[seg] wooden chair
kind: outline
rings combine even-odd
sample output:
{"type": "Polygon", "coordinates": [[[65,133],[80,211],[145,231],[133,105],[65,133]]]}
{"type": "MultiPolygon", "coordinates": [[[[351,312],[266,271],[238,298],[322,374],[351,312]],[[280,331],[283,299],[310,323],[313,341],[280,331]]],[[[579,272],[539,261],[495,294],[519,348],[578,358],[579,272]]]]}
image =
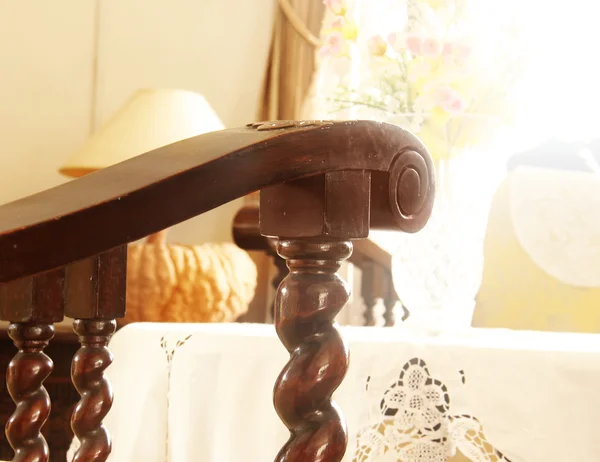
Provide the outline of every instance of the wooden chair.
{"type": "MultiPolygon", "coordinates": [[[[401,322],[409,317],[409,311],[399,300],[393,286],[392,275],[392,256],[372,241],[366,239],[353,241],[353,252],[347,260],[362,271],[360,294],[365,304],[364,321],[365,326],[377,326],[375,311],[376,304],[379,299],[383,300],[385,311],[383,315],[385,327],[393,327],[396,322],[395,309],[398,304],[403,311],[401,322]]],[[[261,251],[266,253],[272,260],[277,271],[272,280],[272,285],[275,291],[289,272],[286,262],[277,252],[277,239],[270,238],[262,235],[260,229],[258,204],[250,203],[240,209],[233,220],[232,232],[235,243],[241,248],[248,251],[261,251]]],[[[274,303],[271,307],[271,315],[274,319],[274,303]]]]}
{"type": "Polygon", "coordinates": [[[58,187],[0,207],[0,319],[10,321],[9,334],[18,350],[7,369],[7,387],[17,407],[5,430],[15,453],[14,461],[49,461],[49,448],[40,431],[50,412],[50,401],[43,384],[54,366],[44,350],[54,335],[53,325],[66,315],[75,319],[74,328],[81,345],[72,361],[72,381],[82,397],[70,420],[75,434],[82,442],[75,461],[106,461],[112,444],[102,422],[112,405],[112,390],[103,373],[112,360],[107,344],[125,310],[126,276],[126,244],[205,212],[238,197],[260,189],[260,233],[277,239],[277,251],[291,270],[277,289],[275,327],[290,356],[274,388],[274,406],[292,435],[275,460],[282,461],[340,461],[346,449],[347,435],[344,419],[330,397],[344,377],[348,364],[348,350],[336,327],[335,317],[349,296],[347,286],[336,273],[340,263],[352,254],[352,240],[366,238],[370,227],[416,232],[425,224],[431,212],[434,195],[433,166],[426,149],[416,137],[396,126],[372,122],[277,121],[251,124],[243,128],[220,131],[178,142],[58,187]]]}

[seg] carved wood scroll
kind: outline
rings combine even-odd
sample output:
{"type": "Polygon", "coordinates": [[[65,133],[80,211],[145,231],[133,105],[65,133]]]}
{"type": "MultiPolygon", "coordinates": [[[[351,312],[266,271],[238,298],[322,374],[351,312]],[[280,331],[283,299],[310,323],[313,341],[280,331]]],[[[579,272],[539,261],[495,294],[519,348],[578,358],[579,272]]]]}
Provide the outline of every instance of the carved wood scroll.
{"type": "Polygon", "coordinates": [[[22,298],[1,306],[0,318],[12,321],[11,334],[20,351],[9,373],[9,386],[18,406],[13,423],[9,425],[9,438],[21,455],[18,461],[48,461],[47,449],[39,431],[50,409],[42,383],[52,366],[41,351],[53,333],[51,324],[62,317],[62,305],[40,303],[48,293],[51,301],[64,301],[51,286],[46,292],[35,289],[45,279],[44,272],[67,267],[66,313],[77,320],[75,326],[82,344],[73,364],[73,380],[83,397],[73,417],[73,428],[83,443],[76,461],[105,461],[111,445],[101,423],[113,398],[103,372],[111,360],[105,346],[124,307],[126,244],[193,217],[252,192],[261,190],[260,220],[261,234],[278,239],[280,255],[287,259],[290,273],[279,288],[276,317],[277,330],[291,357],[275,389],[275,406],[293,436],[277,458],[281,462],[340,462],[346,448],[345,422],[330,398],[344,376],[348,361],[347,350],[333,319],[348,298],[348,289],[336,274],[340,262],[351,254],[350,240],[368,237],[370,227],[415,232],[424,226],[432,210],[435,186],[432,160],[423,144],[413,135],[397,126],[370,121],[272,121],[206,134],[169,145],[38,194],[0,207],[0,285],[24,277],[20,293],[45,294],[39,299],[22,298]]]}
{"type": "MultiPolygon", "coordinates": [[[[388,162],[385,170],[349,169],[309,176],[262,189],[260,197],[260,230],[263,235],[278,239],[278,254],[287,260],[289,273],[280,285],[276,295],[275,322],[277,333],[290,356],[276,383],[274,391],[274,405],[282,421],[290,431],[290,438],[276,457],[276,462],[340,462],[345,454],[347,443],[347,432],[344,417],[331,398],[346,373],[348,365],[348,351],[335,322],[335,317],[349,299],[349,288],[337,273],[341,262],[352,254],[351,239],[366,238],[372,226],[389,227],[415,233],[425,224],[430,215],[434,192],[432,163],[426,151],[394,145],[393,140],[387,139],[388,162]]],[[[284,123],[280,128],[295,131],[295,125],[288,126],[284,123]]],[[[393,322],[388,307],[387,322],[393,322]]],[[[367,157],[373,152],[360,152],[367,157]]],[[[276,121],[269,129],[276,130],[276,121]]],[[[354,141],[360,145],[360,137],[354,141]]]]}
{"type": "Polygon", "coordinates": [[[294,122],[293,128],[281,129],[282,122],[262,122],[257,128],[245,127],[214,132],[175,143],[29,197],[0,206],[0,283],[61,267],[102,253],[164,229],[257,190],[307,177],[339,172],[364,172],[370,179],[370,227],[400,230],[414,232],[424,225],[430,212],[433,199],[433,165],[425,147],[415,136],[397,126],[372,121],[294,122]]]}

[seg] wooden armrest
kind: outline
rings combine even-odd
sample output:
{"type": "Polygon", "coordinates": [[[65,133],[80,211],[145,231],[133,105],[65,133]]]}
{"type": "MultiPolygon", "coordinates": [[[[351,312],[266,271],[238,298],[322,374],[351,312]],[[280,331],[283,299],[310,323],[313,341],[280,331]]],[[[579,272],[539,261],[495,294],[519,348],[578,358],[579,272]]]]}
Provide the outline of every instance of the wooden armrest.
{"type": "Polygon", "coordinates": [[[433,166],[426,149],[416,137],[398,126],[370,121],[324,122],[309,121],[264,123],[210,133],[178,142],[59,186],[0,207],[0,283],[47,271],[105,252],[198,215],[251,192],[281,183],[330,172],[347,171],[371,171],[371,226],[414,232],[422,227],[430,215],[434,192],[433,166]]]}
{"type": "Polygon", "coordinates": [[[116,328],[116,319],[125,315],[127,243],[203,213],[233,199],[260,189],[260,233],[277,239],[277,253],[286,260],[291,271],[279,287],[276,298],[275,328],[290,357],[274,388],[274,407],[291,434],[276,460],[342,460],[347,444],[346,423],[331,398],[348,369],[348,351],[334,319],[350,297],[349,289],[337,273],[343,261],[352,255],[352,240],[366,238],[371,227],[416,232],[425,224],[432,210],[434,191],[433,165],[429,154],[416,137],[396,126],[373,122],[275,121],[207,134],[175,143],[66,184],[0,207],[0,320],[11,321],[8,334],[19,351],[9,364],[6,383],[17,406],[5,429],[12,447],[22,460],[49,461],[47,444],[40,431],[51,410],[43,384],[53,368],[51,359],[42,352],[54,335],[54,324],[67,316],[74,319],[73,327],[81,346],[72,361],[72,381],[81,397],[70,421],[80,444],[75,460],[105,460],[111,452],[110,438],[102,422],[112,404],[111,386],[103,372],[113,360],[107,345],[116,328]]]}
{"type": "MultiPolygon", "coordinates": [[[[250,204],[241,208],[235,216],[232,225],[232,233],[234,241],[240,248],[250,251],[262,251],[274,253],[274,246],[267,237],[263,236],[260,231],[259,220],[259,208],[257,204],[250,204]]],[[[367,239],[355,241],[353,245],[353,252],[348,261],[362,269],[365,263],[374,263],[391,272],[392,256],[374,242],[367,239]]]]}

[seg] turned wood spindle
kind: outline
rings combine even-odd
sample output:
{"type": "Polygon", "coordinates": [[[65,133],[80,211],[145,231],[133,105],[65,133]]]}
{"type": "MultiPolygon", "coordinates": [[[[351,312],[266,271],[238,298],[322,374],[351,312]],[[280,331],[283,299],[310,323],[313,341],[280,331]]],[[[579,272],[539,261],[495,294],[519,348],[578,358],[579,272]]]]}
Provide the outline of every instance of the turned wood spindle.
{"type": "Polygon", "coordinates": [[[397,298],[393,297],[389,297],[384,300],[385,311],[383,316],[385,322],[384,327],[393,327],[396,321],[395,316],[394,310],[397,302],[397,298]]]}
{"type": "Polygon", "coordinates": [[[64,270],[60,269],[16,280],[0,285],[0,319],[11,321],[7,332],[18,350],[8,367],[6,377],[7,388],[17,408],[8,421],[6,427],[6,436],[14,452],[13,462],[46,462],[50,460],[49,448],[41,432],[42,428],[49,417],[51,406],[50,398],[43,384],[53,370],[53,362],[43,351],[54,335],[53,323],[63,320],[64,300],[63,296],[64,278],[64,270]]]}
{"type": "Polygon", "coordinates": [[[290,359],[277,380],[274,392],[274,403],[277,413],[290,431],[291,437],[275,459],[279,462],[323,461],[337,462],[342,460],[347,447],[347,431],[345,421],[331,397],[343,380],[348,368],[348,350],[335,322],[335,317],[349,299],[349,288],[337,273],[342,261],[348,258],[352,251],[352,244],[348,241],[308,240],[282,240],[279,244],[278,253],[287,260],[290,272],[279,287],[276,299],[276,310],[275,323],[278,336],[290,354],[290,359]]]}
{"type": "Polygon", "coordinates": [[[74,462],[93,461],[103,461],[107,459],[111,449],[111,444],[109,435],[102,423],[112,405],[113,397],[111,386],[104,374],[105,369],[112,363],[112,355],[107,347],[110,338],[116,329],[116,320],[107,321],[78,319],[74,321],[74,330],[78,336],[81,346],[73,358],[72,367],[72,380],[75,387],[80,394],[81,398],[72,416],[71,423],[74,434],[79,440],[81,445],[74,458],[74,462]]]}
{"type": "MultiPolygon", "coordinates": [[[[286,260],[277,253],[278,241],[277,239],[268,239],[268,245],[271,250],[269,252],[273,259],[273,261],[276,271],[271,281],[271,285],[276,293],[280,285],[288,274],[289,271],[286,260]]],[[[272,301],[271,308],[271,316],[274,321],[275,318],[275,300],[272,301]]]]}
{"type": "Polygon", "coordinates": [[[107,347],[110,339],[116,328],[115,318],[125,316],[126,268],[127,246],[121,246],[97,256],[70,265],[67,269],[65,310],[68,316],[75,318],[74,331],[78,336],[81,346],[73,358],[71,370],[72,381],[81,398],[72,415],[71,426],[75,435],[79,440],[80,446],[74,457],[74,462],[105,462],[109,456],[112,448],[110,434],[102,423],[113,403],[113,392],[105,373],[113,358],[107,347]]]}
{"type": "Polygon", "coordinates": [[[383,266],[374,261],[369,261],[363,264],[361,291],[366,308],[364,314],[365,326],[376,326],[382,324],[376,320],[375,308],[379,299],[386,297],[388,292],[388,281],[386,277],[387,273],[383,266]]]}
{"type": "Polygon", "coordinates": [[[18,350],[18,352],[9,364],[6,377],[7,388],[17,408],[8,421],[6,427],[6,436],[15,453],[13,462],[49,462],[49,449],[46,441],[40,432],[49,416],[51,407],[50,398],[43,383],[53,370],[53,362],[43,351],[54,335],[54,327],[49,324],[23,323],[11,323],[8,332],[18,350]]]}
{"type": "Polygon", "coordinates": [[[376,324],[375,313],[375,309],[376,299],[370,299],[363,297],[366,307],[364,314],[364,326],[375,326],[376,324]]]}

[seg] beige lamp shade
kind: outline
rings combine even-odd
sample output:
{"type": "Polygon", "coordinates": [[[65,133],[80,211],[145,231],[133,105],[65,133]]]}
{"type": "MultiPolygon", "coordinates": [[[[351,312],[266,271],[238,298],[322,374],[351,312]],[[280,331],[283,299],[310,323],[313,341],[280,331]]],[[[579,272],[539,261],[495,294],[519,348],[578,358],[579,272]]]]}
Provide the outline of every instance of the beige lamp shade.
{"type": "Polygon", "coordinates": [[[73,177],[78,177],[123,161],[160,147],[201,134],[224,129],[223,124],[203,96],[190,91],[167,89],[144,89],[138,91],[104,126],[89,139],[82,149],[73,155],[59,170],[63,174],[73,177]]]}

